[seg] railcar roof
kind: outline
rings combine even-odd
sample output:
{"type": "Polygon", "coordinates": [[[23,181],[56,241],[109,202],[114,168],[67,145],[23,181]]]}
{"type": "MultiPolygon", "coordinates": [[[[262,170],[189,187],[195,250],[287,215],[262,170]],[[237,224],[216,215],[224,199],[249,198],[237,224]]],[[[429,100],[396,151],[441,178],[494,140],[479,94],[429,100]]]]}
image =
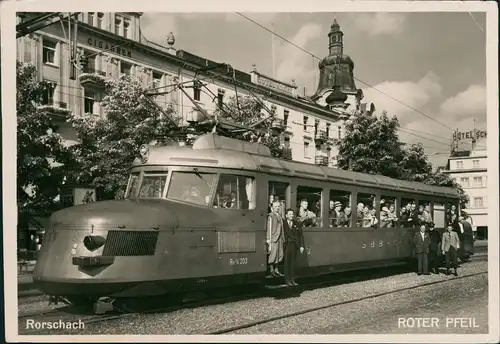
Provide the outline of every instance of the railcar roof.
{"type": "Polygon", "coordinates": [[[458,194],[454,188],[433,186],[422,183],[395,179],[383,176],[343,170],[324,166],[280,159],[272,157],[269,148],[261,144],[247,142],[219,136],[214,134],[205,134],[196,140],[192,147],[168,146],[149,146],[148,161],[144,164],[137,158],[133,166],[173,165],[182,166],[212,167],[221,168],[264,172],[274,174],[330,181],[345,184],[355,184],[367,187],[379,187],[388,189],[437,195],[445,197],[458,198],[458,194]]]}

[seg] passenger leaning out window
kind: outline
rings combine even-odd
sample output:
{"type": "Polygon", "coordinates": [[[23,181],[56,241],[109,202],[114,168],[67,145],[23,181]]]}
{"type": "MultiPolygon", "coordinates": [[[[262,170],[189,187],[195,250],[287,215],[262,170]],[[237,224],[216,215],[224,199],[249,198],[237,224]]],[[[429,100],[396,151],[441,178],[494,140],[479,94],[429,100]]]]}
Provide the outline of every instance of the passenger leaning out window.
{"type": "Polygon", "coordinates": [[[297,220],[300,221],[302,226],[305,227],[312,227],[315,223],[316,219],[316,215],[313,212],[308,210],[308,200],[303,198],[300,202],[300,208],[299,206],[298,216],[297,220]]]}

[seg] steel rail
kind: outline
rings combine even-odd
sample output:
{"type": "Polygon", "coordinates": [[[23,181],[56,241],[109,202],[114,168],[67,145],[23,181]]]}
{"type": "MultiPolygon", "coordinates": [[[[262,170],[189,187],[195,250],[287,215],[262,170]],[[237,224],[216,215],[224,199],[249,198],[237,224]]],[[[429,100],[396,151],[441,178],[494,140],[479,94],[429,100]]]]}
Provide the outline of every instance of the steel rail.
{"type": "MultiPolygon", "coordinates": [[[[239,295],[218,297],[202,300],[194,300],[172,305],[139,311],[130,311],[125,308],[120,309],[126,313],[103,315],[97,315],[88,319],[84,320],[85,325],[89,324],[122,319],[128,317],[145,314],[156,313],[170,313],[181,309],[205,307],[207,306],[247,300],[256,297],[266,297],[266,293],[273,292],[286,289],[266,289],[254,288],[249,292],[244,292],[239,295]]],[[[262,324],[311,312],[318,310],[378,297],[407,290],[416,289],[425,286],[437,284],[487,273],[486,271],[470,274],[438,281],[434,281],[410,287],[402,288],[382,293],[375,294],[364,297],[316,307],[256,321],[207,333],[208,334],[221,334],[233,332],[241,329],[253,327],[262,324]]],[[[358,274],[337,279],[329,279],[322,281],[310,283],[306,283],[291,288],[297,291],[303,291],[312,288],[326,287],[363,281],[379,278],[395,276],[395,272],[402,270],[408,272],[408,266],[404,265],[389,266],[387,269],[380,272],[374,272],[370,270],[365,271],[365,275],[361,276],[358,274]]],[[[48,332],[48,330],[34,330],[22,330],[22,335],[40,334],[48,332]]],[[[324,278],[331,275],[322,275],[318,278],[324,278]]],[[[360,272],[358,271],[346,271],[345,273],[360,272]]],[[[476,259],[482,261],[488,259],[476,259]]]]}
{"type": "Polygon", "coordinates": [[[316,311],[335,307],[348,304],[376,298],[409,290],[411,290],[433,285],[445,283],[459,279],[468,278],[488,273],[488,271],[483,271],[438,281],[434,281],[421,284],[414,286],[406,287],[384,292],[374,294],[339,302],[336,302],[325,305],[314,307],[299,311],[289,313],[264,319],[246,323],[247,324],[238,325],[211,332],[206,334],[225,334],[237,331],[280,320],[294,317],[316,311]]]}

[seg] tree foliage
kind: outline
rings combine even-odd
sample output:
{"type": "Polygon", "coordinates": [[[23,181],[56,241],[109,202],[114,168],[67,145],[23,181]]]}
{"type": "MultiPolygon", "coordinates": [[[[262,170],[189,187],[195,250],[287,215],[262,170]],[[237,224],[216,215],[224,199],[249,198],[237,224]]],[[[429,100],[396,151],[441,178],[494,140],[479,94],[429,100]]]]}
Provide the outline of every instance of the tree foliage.
{"type": "Polygon", "coordinates": [[[175,139],[172,130],[176,128],[177,120],[171,107],[163,111],[156,106],[151,98],[144,96],[145,89],[140,79],[123,76],[118,79],[105,79],[105,95],[101,103],[105,116],[100,116],[89,114],[74,114],[68,119],[78,135],[79,143],[70,147],[75,159],[71,171],[70,181],[77,184],[89,184],[96,188],[98,199],[110,199],[118,197],[117,192],[122,191],[128,177],[127,172],[134,160],[139,154],[140,145],[149,143],[154,140],[160,135],[170,136],[175,139]]]}
{"type": "MultiPolygon", "coordinates": [[[[116,80],[105,80],[105,95],[101,103],[105,116],[86,115],[73,114],[69,120],[80,141],[70,148],[74,158],[69,179],[76,184],[88,184],[96,188],[98,199],[108,199],[119,197],[127,180],[127,171],[139,153],[140,146],[155,140],[160,137],[173,141],[186,141],[189,145],[200,135],[212,128],[189,130],[179,125],[180,120],[172,107],[161,110],[150,97],[144,95],[146,90],[140,79],[127,76],[123,76],[116,80]]],[[[280,156],[283,151],[280,142],[280,137],[271,129],[273,117],[266,116],[262,111],[258,101],[247,97],[232,97],[224,107],[224,111],[217,110],[215,114],[218,119],[249,126],[257,121],[263,120],[257,133],[248,132],[222,131],[221,135],[249,141],[259,141],[268,146],[274,156],[280,156]]]]}
{"type": "Polygon", "coordinates": [[[58,207],[56,198],[59,194],[59,188],[63,181],[65,172],[63,165],[69,160],[70,156],[61,136],[56,133],[53,121],[47,112],[40,108],[43,91],[50,85],[37,80],[35,66],[17,61],[16,70],[17,134],[17,200],[21,214],[31,214],[48,211],[58,207]]]}
{"type": "Polygon", "coordinates": [[[339,149],[338,160],[337,159],[339,168],[348,169],[351,164],[351,170],[373,174],[378,174],[394,178],[400,178],[403,173],[402,164],[401,162],[404,158],[405,152],[397,134],[399,123],[396,117],[389,118],[385,112],[380,117],[364,114],[354,114],[345,122],[345,131],[341,139],[336,141],[339,149]]]}
{"type": "Polygon", "coordinates": [[[280,132],[272,128],[277,118],[275,114],[271,114],[263,108],[262,103],[256,99],[248,96],[232,96],[224,105],[222,109],[218,107],[214,113],[218,119],[250,127],[256,124],[255,131],[234,131],[221,134],[233,138],[250,142],[259,142],[265,145],[270,149],[272,156],[280,158],[290,158],[285,154],[280,132]]]}
{"type": "Polygon", "coordinates": [[[452,187],[456,189],[460,196],[460,202],[463,209],[467,205],[468,198],[463,189],[446,174],[441,172],[434,172],[423,147],[422,143],[413,144],[408,146],[401,142],[398,135],[399,122],[396,116],[389,118],[385,111],[379,116],[367,113],[355,113],[345,122],[345,131],[342,138],[336,141],[339,148],[338,162],[339,168],[348,169],[355,171],[386,176],[403,180],[422,182],[430,185],[452,187]]]}

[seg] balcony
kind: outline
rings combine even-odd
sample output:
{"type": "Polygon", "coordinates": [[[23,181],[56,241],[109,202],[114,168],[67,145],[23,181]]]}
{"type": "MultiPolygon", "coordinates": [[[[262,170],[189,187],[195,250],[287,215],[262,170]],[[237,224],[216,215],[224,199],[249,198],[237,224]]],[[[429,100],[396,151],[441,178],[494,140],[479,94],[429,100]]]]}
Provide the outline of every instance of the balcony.
{"type": "Polygon", "coordinates": [[[282,158],[286,160],[292,160],[292,152],[291,148],[283,148],[283,153],[282,158]]]}
{"type": "Polygon", "coordinates": [[[324,144],[327,140],[328,138],[326,134],[326,131],[322,130],[318,130],[315,135],[315,141],[316,145],[320,145],[324,144]]]}
{"type": "Polygon", "coordinates": [[[80,83],[83,87],[97,89],[95,90],[100,90],[104,89],[105,85],[106,77],[106,73],[102,71],[90,68],[87,68],[85,72],[79,75],[79,79],[80,83]]]}
{"type": "Polygon", "coordinates": [[[283,119],[276,118],[272,121],[271,125],[271,129],[276,132],[281,133],[285,131],[286,127],[283,119]]]}
{"type": "Polygon", "coordinates": [[[328,166],[328,157],[326,156],[316,156],[315,159],[315,164],[323,166],[328,166]]]}
{"type": "Polygon", "coordinates": [[[67,116],[71,115],[71,110],[67,108],[67,104],[64,102],[54,102],[53,104],[49,105],[42,105],[37,107],[37,109],[44,112],[52,118],[52,119],[57,120],[66,120],[67,116]]]}

